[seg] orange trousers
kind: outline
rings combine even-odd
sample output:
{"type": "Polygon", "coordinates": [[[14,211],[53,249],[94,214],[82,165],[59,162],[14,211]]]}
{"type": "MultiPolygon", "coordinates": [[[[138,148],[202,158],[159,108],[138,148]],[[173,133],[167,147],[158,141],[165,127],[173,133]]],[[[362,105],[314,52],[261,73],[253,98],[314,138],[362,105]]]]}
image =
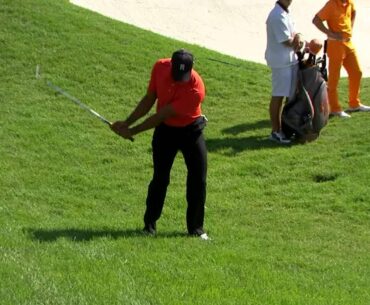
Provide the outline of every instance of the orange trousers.
{"type": "Polygon", "coordinates": [[[342,111],[338,96],[338,85],[340,77],[340,72],[342,65],[348,73],[348,83],[349,87],[348,102],[350,107],[358,107],[360,104],[360,98],[359,98],[362,73],[357,56],[356,51],[351,42],[345,42],[330,40],[328,40],[328,47],[327,52],[329,59],[328,94],[330,109],[331,112],[337,112],[342,111]]]}

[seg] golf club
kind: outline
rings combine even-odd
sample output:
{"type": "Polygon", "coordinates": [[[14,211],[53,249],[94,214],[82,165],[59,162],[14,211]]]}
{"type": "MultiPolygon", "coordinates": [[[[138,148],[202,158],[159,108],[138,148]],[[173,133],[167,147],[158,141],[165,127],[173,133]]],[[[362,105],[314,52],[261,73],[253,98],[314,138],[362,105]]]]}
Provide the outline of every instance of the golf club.
{"type": "Polygon", "coordinates": [[[94,110],[90,108],[86,105],[70,94],[59,87],[53,84],[49,81],[47,81],[47,85],[55,91],[61,94],[78,105],[82,108],[88,111],[92,114],[97,117],[102,121],[110,126],[111,124],[111,122],[109,121],[101,115],[94,110]]]}
{"type": "Polygon", "coordinates": [[[226,65],[232,66],[234,67],[241,68],[241,65],[239,65],[229,62],[216,59],[212,58],[204,58],[207,60],[220,63],[226,65]]]}

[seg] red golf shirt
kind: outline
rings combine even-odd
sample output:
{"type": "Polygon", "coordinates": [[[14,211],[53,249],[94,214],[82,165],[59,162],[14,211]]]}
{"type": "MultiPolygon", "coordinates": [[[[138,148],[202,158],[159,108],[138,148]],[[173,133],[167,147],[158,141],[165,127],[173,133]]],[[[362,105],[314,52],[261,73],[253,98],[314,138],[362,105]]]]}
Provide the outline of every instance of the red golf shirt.
{"type": "Polygon", "coordinates": [[[201,103],[203,102],[205,95],[205,86],[199,74],[192,68],[191,77],[188,82],[175,82],[171,76],[171,58],[161,59],[156,62],[152,70],[151,77],[148,87],[148,91],[156,94],[157,98],[157,111],[167,104],[171,104],[176,113],[176,115],[164,121],[165,124],[170,126],[181,127],[188,125],[201,115],[201,103]]]}

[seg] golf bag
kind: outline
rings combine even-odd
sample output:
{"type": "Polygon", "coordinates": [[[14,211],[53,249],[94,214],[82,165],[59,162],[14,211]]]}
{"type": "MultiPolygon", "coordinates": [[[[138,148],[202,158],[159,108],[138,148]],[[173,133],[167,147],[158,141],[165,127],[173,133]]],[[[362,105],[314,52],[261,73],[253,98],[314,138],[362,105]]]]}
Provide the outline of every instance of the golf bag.
{"type": "Polygon", "coordinates": [[[298,53],[299,66],[297,90],[295,96],[285,104],[282,114],[282,129],[287,138],[293,137],[301,142],[308,142],[317,139],[322,128],[326,126],[329,116],[329,108],[326,79],[327,81],[326,58],[326,42],[325,40],[323,58],[316,59],[316,55],[309,54],[308,59],[304,60],[305,53],[298,53]]]}

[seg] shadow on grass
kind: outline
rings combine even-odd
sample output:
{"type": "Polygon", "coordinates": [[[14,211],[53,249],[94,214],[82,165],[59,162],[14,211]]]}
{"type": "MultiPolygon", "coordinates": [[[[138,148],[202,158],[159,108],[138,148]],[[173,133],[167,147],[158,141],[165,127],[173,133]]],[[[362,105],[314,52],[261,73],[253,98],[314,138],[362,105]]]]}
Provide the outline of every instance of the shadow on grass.
{"type": "Polygon", "coordinates": [[[249,123],[239,124],[222,130],[222,133],[226,134],[237,135],[244,132],[252,130],[257,130],[261,129],[270,128],[271,126],[271,124],[269,120],[262,120],[257,122],[249,123]]]}
{"type": "Polygon", "coordinates": [[[183,232],[168,232],[158,233],[154,236],[151,236],[145,233],[140,229],[117,230],[107,229],[96,230],[92,229],[79,229],[71,228],[69,229],[26,229],[24,230],[30,237],[33,240],[41,242],[54,242],[61,238],[66,238],[76,242],[84,242],[93,240],[99,238],[109,238],[113,239],[126,238],[148,237],[159,238],[169,238],[184,237],[188,235],[183,232]]]}
{"type": "Polygon", "coordinates": [[[288,148],[292,147],[292,144],[284,145],[272,142],[267,136],[259,137],[261,136],[249,136],[251,137],[235,138],[211,139],[206,140],[208,152],[219,152],[225,155],[232,156],[236,155],[246,150],[254,150],[270,148],[288,148]]]}
{"type": "MultiPolygon", "coordinates": [[[[287,145],[283,145],[273,142],[268,138],[270,134],[266,134],[262,136],[233,137],[229,137],[214,139],[208,139],[206,140],[208,152],[219,152],[225,155],[230,156],[238,155],[237,154],[246,150],[256,150],[270,148],[288,148],[292,146],[291,144],[287,145]]],[[[248,131],[255,130],[265,129],[270,127],[270,120],[262,120],[257,122],[241,124],[226,128],[221,131],[224,134],[235,136],[248,131]]],[[[295,143],[291,143],[294,145],[295,143]]]]}

